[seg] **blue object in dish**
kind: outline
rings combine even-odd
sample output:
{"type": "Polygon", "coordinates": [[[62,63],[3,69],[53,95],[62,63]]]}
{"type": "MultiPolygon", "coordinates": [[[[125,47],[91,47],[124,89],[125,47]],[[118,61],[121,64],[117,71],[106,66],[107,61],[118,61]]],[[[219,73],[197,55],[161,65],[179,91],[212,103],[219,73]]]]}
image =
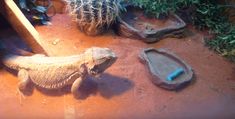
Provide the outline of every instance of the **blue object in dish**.
{"type": "Polygon", "coordinates": [[[183,68],[179,68],[177,69],[173,72],[168,75],[167,78],[168,81],[172,81],[179,76],[184,73],[184,69],[183,68]]]}

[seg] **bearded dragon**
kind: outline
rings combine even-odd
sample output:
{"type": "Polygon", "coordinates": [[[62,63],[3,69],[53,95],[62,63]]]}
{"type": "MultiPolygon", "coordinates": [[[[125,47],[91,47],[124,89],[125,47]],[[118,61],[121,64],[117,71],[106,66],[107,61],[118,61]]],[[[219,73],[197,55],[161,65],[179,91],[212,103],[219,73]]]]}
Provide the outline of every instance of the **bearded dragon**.
{"type": "Polygon", "coordinates": [[[115,62],[117,58],[115,54],[109,48],[103,48],[93,47],[88,49],[82,54],[72,56],[62,57],[49,57],[40,55],[28,56],[21,56],[10,54],[4,56],[2,60],[4,65],[7,67],[18,71],[18,77],[20,81],[18,85],[18,88],[21,92],[27,89],[27,85],[31,82],[40,87],[47,89],[59,89],[65,86],[72,84],[71,90],[72,94],[76,95],[79,87],[84,79],[89,75],[95,76],[103,72],[115,62]]]}

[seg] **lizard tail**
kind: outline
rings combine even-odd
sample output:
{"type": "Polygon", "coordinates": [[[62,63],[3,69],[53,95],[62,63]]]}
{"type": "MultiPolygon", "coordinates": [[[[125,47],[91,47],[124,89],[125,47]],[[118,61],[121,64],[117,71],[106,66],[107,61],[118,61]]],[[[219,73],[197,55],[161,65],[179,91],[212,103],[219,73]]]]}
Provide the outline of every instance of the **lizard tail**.
{"type": "Polygon", "coordinates": [[[33,55],[33,53],[28,51],[24,50],[21,49],[16,47],[15,45],[4,40],[1,40],[0,43],[0,64],[3,65],[7,66],[9,68],[17,70],[20,67],[16,64],[21,61],[16,61],[20,58],[15,58],[19,56],[15,56],[17,55],[20,55],[29,56],[33,55]],[[15,55],[12,54],[17,54],[15,55]]]}
{"type": "Polygon", "coordinates": [[[3,57],[1,58],[3,65],[4,65],[9,68],[12,69],[16,70],[20,69],[19,63],[18,62],[20,61],[17,61],[18,57],[19,56],[13,55],[8,54],[8,55],[1,56],[3,57]]]}
{"type": "Polygon", "coordinates": [[[18,48],[16,45],[8,41],[5,41],[4,39],[0,41],[0,53],[2,56],[5,55],[10,54],[8,53],[13,54],[14,54],[26,56],[30,56],[34,54],[33,53],[29,51],[18,48]]]}

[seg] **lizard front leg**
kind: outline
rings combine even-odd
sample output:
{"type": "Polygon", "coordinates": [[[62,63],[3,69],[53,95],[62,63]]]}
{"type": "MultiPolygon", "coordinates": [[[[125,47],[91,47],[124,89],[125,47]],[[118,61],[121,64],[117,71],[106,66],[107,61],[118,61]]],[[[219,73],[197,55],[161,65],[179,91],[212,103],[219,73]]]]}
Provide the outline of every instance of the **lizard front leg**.
{"type": "Polygon", "coordinates": [[[27,87],[27,86],[30,82],[30,78],[27,70],[23,69],[21,69],[21,71],[20,69],[18,73],[18,77],[20,80],[19,84],[18,82],[18,87],[20,91],[24,91],[27,87]]]}
{"type": "Polygon", "coordinates": [[[71,90],[72,94],[76,97],[78,94],[78,90],[82,83],[84,79],[86,79],[88,74],[87,69],[88,68],[84,65],[83,64],[80,68],[81,73],[79,78],[76,79],[72,85],[71,90]]]}
{"type": "Polygon", "coordinates": [[[80,77],[76,79],[72,85],[71,90],[72,94],[76,97],[78,94],[78,90],[82,83],[83,79],[84,78],[80,77]]]}

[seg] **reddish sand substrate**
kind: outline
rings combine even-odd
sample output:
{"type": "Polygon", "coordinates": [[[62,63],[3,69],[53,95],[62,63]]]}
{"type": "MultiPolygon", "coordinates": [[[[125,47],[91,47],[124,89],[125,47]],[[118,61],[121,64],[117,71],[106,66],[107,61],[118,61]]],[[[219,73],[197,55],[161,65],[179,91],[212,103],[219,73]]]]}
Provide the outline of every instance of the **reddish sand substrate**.
{"type": "MultiPolygon", "coordinates": [[[[35,88],[32,93],[22,98],[16,93],[18,80],[15,76],[4,69],[0,69],[0,118],[52,118],[61,119],[59,118],[72,119],[78,118],[84,119],[97,118],[114,119],[123,118],[134,119],[138,118],[165,119],[235,119],[235,65],[209,50],[204,46],[202,34],[192,30],[193,35],[182,39],[168,38],[153,44],[147,44],[139,40],[124,38],[117,36],[111,32],[95,37],[86,36],[78,30],[75,23],[71,21],[70,17],[64,14],[58,15],[52,18],[52,25],[48,26],[37,26],[36,28],[40,33],[45,44],[51,48],[49,51],[56,56],[63,56],[81,53],[85,49],[94,46],[111,48],[118,56],[117,62],[104,73],[100,79],[87,80],[81,87],[82,95],[82,99],[75,99],[70,93],[68,88],[56,91],[47,91],[35,88]],[[193,69],[195,73],[195,81],[187,87],[180,91],[174,92],[164,90],[152,84],[149,78],[151,78],[145,66],[139,62],[138,57],[141,49],[149,47],[165,48],[175,53],[187,62],[193,69]]],[[[7,36],[0,32],[4,37],[0,37],[13,41],[19,37],[11,34],[7,36]]]]}

